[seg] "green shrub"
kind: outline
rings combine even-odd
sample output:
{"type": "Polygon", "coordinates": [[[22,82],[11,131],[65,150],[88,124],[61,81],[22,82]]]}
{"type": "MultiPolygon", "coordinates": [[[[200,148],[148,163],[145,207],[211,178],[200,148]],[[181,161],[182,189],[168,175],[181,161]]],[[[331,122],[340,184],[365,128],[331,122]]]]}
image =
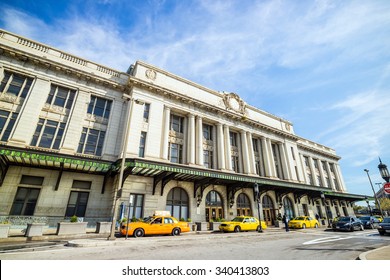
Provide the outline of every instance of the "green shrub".
{"type": "Polygon", "coordinates": [[[74,215],[70,218],[70,222],[74,223],[78,221],[78,217],[75,215],[74,215]]]}

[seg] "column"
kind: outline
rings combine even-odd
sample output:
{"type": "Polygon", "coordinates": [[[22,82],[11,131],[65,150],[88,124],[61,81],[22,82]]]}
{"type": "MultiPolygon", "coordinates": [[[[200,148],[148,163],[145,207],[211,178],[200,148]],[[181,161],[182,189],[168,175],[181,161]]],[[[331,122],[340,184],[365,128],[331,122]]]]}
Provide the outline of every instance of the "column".
{"type": "Polygon", "coordinates": [[[328,171],[328,175],[330,184],[330,188],[333,190],[337,189],[336,188],[333,181],[332,171],[330,169],[330,165],[328,161],[326,163],[326,171],[328,171]]]}
{"type": "Polygon", "coordinates": [[[231,153],[230,137],[230,133],[229,126],[225,125],[224,126],[224,135],[225,153],[225,159],[226,169],[231,170],[232,170],[231,153]]]}
{"type": "Polygon", "coordinates": [[[202,117],[198,116],[196,118],[196,164],[203,166],[203,132],[202,117]]]}
{"type": "Polygon", "coordinates": [[[164,108],[164,116],[162,135],[162,140],[161,155],[162,159],[167,160],[168,160],[168,151],[169,139],[169,135],[170,115],[170,108],[166,106],[164,108]]]}
{"type": "Polygon", "coordinates": [[[193,114],[189,114],[188,117],[188,132],[187,130],[188,136],[187,156],[188,163],[191,164],[195,164],[195,121],[195,117],[193,114]]]}
{"type": "Polygon", "coordinates": [[[270,176],[276,178],[277,176],[276,168],[275,163],[275,161],[273,153],[272,145],[271,140],[267,138],[266,141],[267,148],[268,152],[270,168],[271,174],[270,172],[270,176]]]}
{"type": "Polygon", "coordinates": [[[339,187],[339,191],[345,191],[345,189],[343,179],[341,172],[340,167],[338,164],[334,164],[334,167],[336,179],[338,183],[339,187]]]}
{"type": "Polygon", "coordinates": [[[322,184],[322,186],[326,187],[327,185],[327,184],[324,173],[322,163],[320,159],[317,159],[317,164],[319,167],[320,176],[322,184]]]}
{"type": "MultiPolygon", "coordinates": [[[[87,91],[79,90],[77,97],[74,101],[75,103],[73,108],[73,112],[69,116],[68,121],[67,127],[68,126],[63,145],[60,150],[61,153],[74,154],[75,151],[77,151],[78,144],[80,140],[80,130],[82,132],[83,122],[79,120],[83,120],[87,111],[88,104],[90,99],[90,95],[87,91]]],[[[123,124],[127,123],[130,112],[130,101],[121,104],[125,104],[126,108],[125,111],[126,111],[124,120],[123,124]]],[[[105,144],[104,147],[107,148],[109,144],[112,140],[108,136],[105,140],[105,144]]],[[[116,102],[113,102],[112,109],[116,108],[119,112],[121,110],[116,107],[116,102]]],[[[108,130],[106,131],[107,135],[110,135],[108,130]]],[[[106,152],[102,151],[103,156],[106,152]]],[[[126,131],[123,129],[123,133],[126,131]]]]}
{"type": "MultiPolygon", "coordinates": [[[[263,143],[262,145],[261,141],[257,141],[257,147],[259,152],[258,152],[260,160],[260,166],[259,175],[262,176],[266,176],[265,169],[265,163],[264,165],[265,160],[263,154],[263,143]]],[[[256,173],[256,171],[254,168],[254,173],[256,173]]]]}
{"type": "Polygon", "coordinates": [[[316,186],[318,186],[318,184],[316,176],[316,172],[313,159],[312,157],[308,157],[309,161],[309,163],[311,171],[311,175],[313,183],[316,186]]]}
{"type": "Polygon", "coordinates": [[[262,147],[262,153],[264,161],[264,165],[265,175],[267,177],[272,177],[272,172],[270,159],[269,154],[269,148],[267,143],[267,139],[265,137],[261,137],[262,147]]]}
{"type": "Polygon", "coordinates": [[[220,170],[224,170],[226,169],[225,160],[225,149],[224,142],[223,125],[220,123],[218,123],[217,126],[217,135],[218,147],[217,145],[218,153],[218,167],[220,170]]]}
{"type": "MultiPolygon", "coordinates": [[[[254,174],[256,174],[255,162],[254,149],[253,145],[252,134],[249,132],[247,132],[247,138],[249,153],[249,173],[254,174]]],[[[258,151],[260,151],[259,148],[258,151]]]]}
{"type": "Polygon", "coordinates": [[[280,155],[280,159],[282,166],[283,179],[288,180],[292,179],[290,167],[290,165],[287,159],[286,146],[286,144],[281,143],[280,145],[279,143],[280,155]]]}
{"type": "Polygon", "coordinates": [[[250,174],[250,167],[249,156],[248,145],[247,136],[245,131],[241,131],[241,145],[242,155],[243,169],[243,173],[248,174],[250,174]]]}

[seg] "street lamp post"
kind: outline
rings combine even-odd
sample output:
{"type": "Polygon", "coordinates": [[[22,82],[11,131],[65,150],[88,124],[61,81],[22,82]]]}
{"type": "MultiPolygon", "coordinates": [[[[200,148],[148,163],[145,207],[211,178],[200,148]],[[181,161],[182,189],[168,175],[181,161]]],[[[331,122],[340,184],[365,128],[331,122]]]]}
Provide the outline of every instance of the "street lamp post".
{"type": "Polygon", "coordinates": [[[388,183],[389,183],[390,175],[386,165],[382,163],[380,158],[379,157],[380,165],[379,163],[378,168],[380,172],[382,178],[388,183]]]}
{"type": "MultiPolygon", "coordinates": [[[[372,182],[369,174],[369,170],[368,169],[364,169],[364,170],[367,174],[371,187],[373,192],[376,204],[377,204],[382,217],[383,217],[383,215],[380,204],[377,198],[372,182]]],[[[379,169],[379,166],[378,167],[379,169]]],[[[386,169],[387,171],[387,168],[386,169]]]]}
{"type": "Polygon", "coordinates": [[[259,187],[257,183],[255,183],[254,186],[255,200],[257,203],[258,212],[259,222],[259,227],[258,232],[260,233],[264,232],[263,231],[261,223],[260,205],[260,196],[259,187]]]}
{"type": "Polygon", "coordinates": [[[126,100],[128,104],[127,116],[126,116],[124,124],[124,133],[122,147],[121,156],[122,156],[121,160],[121,164],[119,172],[119,177],[117,182],[115,186],[114,193],[112,213],[112,217],[111,218],[112,222],[110,231],[110,235],[108,236],[108,240],[115,240],[115,232],[116,218],[118,209],[117,208],[117,204],[119,199],[118,192],[121,188],[124,175],[127,148],[128,144],[128,139],[132,114],[134,103],[134,99],[129,95],[125,94],[123,95],[126,100]]]}
{"type": "Polygon", "coordinates": [[[328,228],[331,228],[329,216],[327,207],[326,206],[325,195],[322,191],[321,194],[321,198],[323,202],[325,208],[325,212],[328,224],[328,228]]]}
{"type": "Polygon", "coordinates": [[[369,212],[370,216],[372,216],[372,213],[371,208],[369,204],[369,201],[367,197],[365,197],[365,198],[369,212]]]}

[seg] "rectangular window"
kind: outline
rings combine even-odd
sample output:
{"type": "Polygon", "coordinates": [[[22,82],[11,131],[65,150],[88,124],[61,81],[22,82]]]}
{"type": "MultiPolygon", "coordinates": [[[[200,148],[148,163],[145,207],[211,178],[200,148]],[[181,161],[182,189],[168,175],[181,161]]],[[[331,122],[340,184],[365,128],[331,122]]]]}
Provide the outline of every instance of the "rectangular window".
{"type": "Polygon", "coordinates": [[[91,96],[91,99],[88,108],[87,113],[95,116],[102,117],[108,119],[110,115],[111,108],[112,102],[113,101],[109,100],[95,96],[91,96]]]}
{"type": "Polygon", "coordinates": [[[147,133],[145,132],[141,132],[139,148],[139,157],[144,157],[145,155],[145,146],[147,133]]]}
{"type": "Polygon", "coordinates": [[[238,156],[232,156],[231,158],[232,166],[232,170],[234,170],[237,174],[239,171],[239,160],[238,156]]]}
{"type": "Polygon", "coordinates": [[[256,160],[255,163],[256,174],[259,175],[261,175],[261,165],[259,160],[256,160]]]}
{"type": "Polygon", "coordinates": [[[130,198],[129,203],[130,201],[129,217],[130,219],[134,217],[138,219],[143,217],[143,207],[144,195],[142,194],[130,194],[130,198]]]}
{"type": "Polygon", "coordinates": [[[203,157],[204,167],[211,169],[213,168],[213,153],[212,151],[204,150],[203,153],[203,157]]]}
{"type": "Polygon", "coordinates": [[[237,141],[237,133],[232,132],[228,133],[230,134],[230,143],[232,147],[236,147],[238,146],[237,141]]]}
{"type": "Polygon", "coordinates": [[[71,217],[75,215],[75,216],[80,217],[84,217],[85,215],[86,210],[89,196],[89,192],[85,192],[71,191],[66,211],[65,216],[66,217],[71,217]]]}
{"type": "Polygon", "coordinates": [[[293,160],[295,160],[295,156],[294,149],[295,148],[291,147],[291,152],[293,160]]]}
{"type": "Polygon", "coordinates": [[[53,121],[45,119],[40,118],[31,142],[31,146],[35,146],[52,149],[59,149],[65,127],[65,123],[53,121]]]}
{"type": "Polygon", "coordinates": [[[180,133],[183,133],[184,129],[183,126],[184,118],[176,115],[171,114],[170,123],[170,130],[180,133]]]}
{"type": "Polygon", "coordinates": [[[212,127],[211,125],[203,124],[203,138],[206,140],[212,141],[213,140],[212,135],[212,127]]]}
{"type": "Polygon", "coordinates": [[[174,143],[170,143],[169,148],[169,156],[170,162],[175,163],[182,163],[182,158],[183,150],[182,145],[174,143]]]}
{"type": "Polygon", "coordinates": [[[81,135],[79,144],[77,152],[79,153],[92,155],[101,156],[105,137],[105,131],[102,131],[94,129],[84,127],[81,135]]]}
{"type": "Polygon", "coordinates": [[[66,108],[67,109],[71,109],[76,94],[75,90],[70,89],[60,86],[55,85],[51,85],[51,89],[48,96],[46,103],[60,107],[66,108]]]}
{"type": "Polygon", "coordinates": [[[258,139],[253,139],[255,138],[252,139],[253,150],[256,154],[257,153],[259,152],[258,147],[258,139]]]}
{"type": "Polygon", "coordinates": [[[81,189],[90,190],[91,188],[91,186],[92,182],[90,181],[84,181],[78,180],[74,180],[72,186],[73,189],[81,189]]]}
{"type": "Polygon", "coordinates": [[[40,189],[36,188],[31,188],[19,187],[16,194],[11,210],[10,215],[19,215],[30,216],[34,215],[34,212],[40,191],[40,189]]]}
{"type": "Polygon", "coordinates": [[[10,135],[14,126],[16,120],[18,116],[18,113],[12,113],[7,111],[1,110],[0,111],[0,137],[1,141],[8,141],[10,135]]]}
{"type": "Polygon", "coordinates": [[[273,154],[275,167],[277,175],[278,178],[283,179],[282,176],[283,176],[281,164],[280,165],[281,161],[279,145],[277,144],[272,143],[271,145],[273,154]]]}
{"type": "Polygon", "coordinates": [[[44,177],[36,176],[22,175],[22,177],[20,183],[21,184],[27,185],[31,185],[42,186],[43,185],[44,177]]]}
{"type": "Polygon", "coordinates": [[[321,176],[317,176],[318,185],[321,187],[322,187],[322,183],[321,176]]]}
{"type": "Polygon", "coordinates": [[[33,79],[22,75],[6,71],[3,73],[5,74],[3,79],[0,85],[0,92],[3,92],[14,95],[14,96],[24,98],[26,97],[30,89],[33,79]]]}
{"type": "Polygon", "coordinates": [[[144,106],[144,111],[143,116],[144,122],[147,122],[148,124],[149,120],[150,109],[150,105],[149,103],[145,103],[144,106]]]}

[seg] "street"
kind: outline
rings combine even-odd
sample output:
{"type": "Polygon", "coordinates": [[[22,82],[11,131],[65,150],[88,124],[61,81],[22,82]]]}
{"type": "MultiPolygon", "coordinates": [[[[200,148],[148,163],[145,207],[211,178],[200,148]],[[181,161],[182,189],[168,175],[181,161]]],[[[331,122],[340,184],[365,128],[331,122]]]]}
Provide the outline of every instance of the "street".
{"type": "Polygon", "coordinates": [[[380,236],[377,230],[369,230],[353,232],[334,232],[321,228],[317,229],[295,230],[288,232],[272,229],[266,230],[262,233],[252,232],[228,233],[186,233],[179,236],[154,236],[139,238],[128,237],[127,241],[124,237],[117,238],[115,242],[102,239],[91,241],[91,245],[86,247],[77,247],[65,246],[65,243],[59,243],[48,246],[25,248],[3,251],[0,255],[0,260],[354,260],[362,253],[380,247],[390,245],[390,235],[380,236]]]}

